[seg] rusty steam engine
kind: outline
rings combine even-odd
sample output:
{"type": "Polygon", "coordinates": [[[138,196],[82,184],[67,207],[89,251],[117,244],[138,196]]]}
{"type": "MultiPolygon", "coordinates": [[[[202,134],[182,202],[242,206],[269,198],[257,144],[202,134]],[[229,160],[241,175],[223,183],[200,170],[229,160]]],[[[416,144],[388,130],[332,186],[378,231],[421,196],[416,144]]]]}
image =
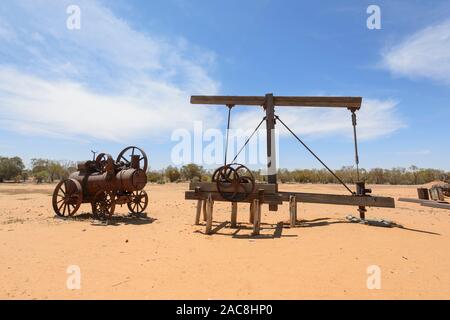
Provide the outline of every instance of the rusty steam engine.
{"type": "Polygon", "coordinates": [[[101,153],[93,160],[78,164],[78,170],[70,175],[68,179],[62,180],[56,187],[54,191],[52,200],[54,212],[61,217],[73,216],[78,210],[82,203],[90,203],[92,207],[92,212],[95,218],[102,220],[109,219],[114,213],[116,205],[122,205],[126,204],[132,214],[140,214],[144,212],[148,204],[148,194],[143,190],[147,182],[147,178],[146,173],[148,165],[148,159],[144,151],[138,147],[130,146],[121,151],[115,160],[109,154],[101,153]]]}

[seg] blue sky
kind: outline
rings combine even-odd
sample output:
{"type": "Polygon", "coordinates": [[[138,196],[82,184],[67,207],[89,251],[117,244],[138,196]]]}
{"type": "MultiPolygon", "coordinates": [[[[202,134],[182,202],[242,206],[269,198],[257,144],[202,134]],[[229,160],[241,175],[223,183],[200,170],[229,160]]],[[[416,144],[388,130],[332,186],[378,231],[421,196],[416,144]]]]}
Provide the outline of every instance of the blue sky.
{"type": "MultiPolygon", "coordinates": [[[[190,94],[261,95],[272,91],[275,95],[325,95],[362,96],[364,100],[359,122],[361,166],[368,168],[418,165],[450,170],[450,148],[444,143],[450,132],[450,4],[446,1],[363,1],[180,1],[94,1],[6,0],[0,5],[0,156],[22,156],[27,161],[36,156],[60,160],[82,160],[90,157],[90,149],[106,151],[114,155],[127,145],[139,145],[149,153],[151,167],[158,169],[171,164],[170,152],[175,144],[170,138],[174,129],[181,128],[192,129],[193,121],[203,121],[206,126],[224,129],[226,108],[209,108],[189,105],[190,94]],[[66,29],[67,7],[73,3],[81,8],[81,30],[66,29]],[[381,7],[381,30],[368,30],[366,9],[371,3],[381,7]]],[[[353,164],[350,114],[344,110],[280,109],[279,114],[333,168],[353,164]]],[[[321,167],[290,136],[281,133],[279,166],[291,168],[321,167]]],[[[233,114],[233,127],[256,126],[263,114],[256,108],[241,108],[233,114]]]]}

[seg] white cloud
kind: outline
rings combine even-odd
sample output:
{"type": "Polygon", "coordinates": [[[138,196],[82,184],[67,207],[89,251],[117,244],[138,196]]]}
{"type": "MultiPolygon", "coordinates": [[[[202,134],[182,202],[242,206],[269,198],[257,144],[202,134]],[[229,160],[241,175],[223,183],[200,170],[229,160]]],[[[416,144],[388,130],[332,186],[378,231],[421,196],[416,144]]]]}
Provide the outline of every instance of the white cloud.
{"type": "MultiPolygon", "coordinates": [[[[339,135],[351,137],[353,133],[352,129],[351,114],[348,110],[342,109],[302,108],[278,107],[276,111],[282,121],[301,137],[307,136],[322,137],[320,136],[339,135]]],[[[396,109],[397,103],[392,100],[385,100],[363,99],[363,103],[361,108],[357,113],[357,123],[358,137],[363,140],[368,140],[386,136],[405,126],[397,114],[396,109]]],[[[234,128],[250,129],[256,127],[260,120],[264,115],[262,110],[252,109],[253,110],[244,111],[236,115],[234,121],[234,128]]],[[[279,124],[276,128],[280,129],[280,135],[285,136],[291,134],[279,124]]]]}
{"type": "Polygon", "coordinates": [[[94,93],[77,83],[70,81],[63,82],[43,80],[33,76],[23,74],[13,69],[0,68],[0,114],[4,124],[11,129],[25,133],[70,138],[76,137],[87,138],[91,137],[106,140],[123,141],[132,137],[144,135],[155,138],[175,128],[186,127],[191,127],[194,120],[208,117],[210,126],[220,120],[215,115],[205,114],[206,109],[191,107],[185,93],[176,88],[155,82],[142,83],[143,88],[150,93],[141,95],[103,95],[94,93]]]}
{"type": "Polygon", "coordinates": [[[439,24],[424,29],[406,38],[399,44],[387,49],[383,56],[383,65],[393,73],[401,76],[429,78],[446,84],[450,84],[450,19],[439,24]]]}
{"type": "MultiPolygon", "coordinates": [[[[65,27],[67,1],[40,1],[32,2],[20,0],[16,3],[8,3],[10,16],[1,16],[9,22],[2,24],[14,28],[16,37],[13,44],[0,44],[0,51],[7,51],[17,59],[0,65],[0,117],[2,124],[15,131],[27,134],[87,139],[92,138],[119,141],[142,135],[158,138],[177,128],[183,127],[190,128],[195,119],[209,119],[208,126],[218,125],[220,115],[212,109],[194,107],[189,104],[189,94],[217,94],[219,84],[208,75],[209,68],[214,62],[214,54],[190,45],[186,40],[166,39],[135,30],[123,20],[117,17],[108,9],[93,1],[77,1],[82,13],[81,30],[71,31],[65,27]],[[12,16],[18,11],[21,17],[20,22],[12,16]]],[[[0,34],[6,38],[6,28],[2,28],[0,34]]]]}

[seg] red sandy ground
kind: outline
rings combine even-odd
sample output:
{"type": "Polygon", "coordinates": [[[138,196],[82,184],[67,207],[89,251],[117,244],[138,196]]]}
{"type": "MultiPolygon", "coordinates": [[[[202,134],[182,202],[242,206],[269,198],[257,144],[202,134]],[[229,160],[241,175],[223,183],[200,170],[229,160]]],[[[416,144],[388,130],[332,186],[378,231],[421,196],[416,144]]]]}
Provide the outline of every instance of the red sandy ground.
{"type": "MultiPolygon", "coordinates": [[[[397,209],[369,209],[368,217],[392,220],[412,230],[393,228],[382,228],[346,223],[345,216],[349,214],[357,215],[355,208],[343,206],[299,204],[298,214],[300,219],[309,221],[308,226],[294,229],[284,228],[280,237],[273,238],[276,222],[288,220],[287,203],[276,213],[269,213],[267,207],[263,208],[263,233],[267,238],[249,238],[251,230],[243,228],[233,237],[236,230],[225,228],[212,236],[203,235],[204,226],[193,226],[196,202],[183,200],[187,184],[149,185],[146,189],[150,197],[148,216],[156,220],[135,220],[126,218],[126,206],[115,211],[119,214],[112,225],[102,226],[86,217],[91,207],[83,203],[77,219],[65,220],[54,218],[51,206],[52,185],[0,185],[0,299],[114,299],[118,298],[131,299],[311,299],[381,299],[450,299],[450,211],[423,207],[417,204],[397,202],[397,209]],[[81,290],[68,290],[66,286],[68,265],[78,265],[81,269],[81,290]],[[381,268],[381,290],[367,289],[367,267],[374,264],[381,268]]],[[[372,186],[375,194],[396,197],[416,197],[416,186],[372,186]]],[[[346,193],[337,185],[282,185],[279,190],[332,193],[346,193]]],[[[216,202],[214,220],[218,222],[230,220],[230,205],[216,202]]],[[[248,205],[239,205],[238,221],[248,227],[248,205]]]]}

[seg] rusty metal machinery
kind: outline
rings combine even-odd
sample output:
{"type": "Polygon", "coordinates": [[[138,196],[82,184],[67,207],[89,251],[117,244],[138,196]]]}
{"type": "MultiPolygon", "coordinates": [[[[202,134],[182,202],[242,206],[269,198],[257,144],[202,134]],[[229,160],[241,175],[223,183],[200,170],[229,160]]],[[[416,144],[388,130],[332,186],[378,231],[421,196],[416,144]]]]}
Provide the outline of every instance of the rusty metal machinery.
{"type": "Polygon", "coordinates": [[[78,164],[78,170],[70,175],[68,179],[62,180],[56,187],[53,194],[52,202],[55,213],[59,216],[64,217],[72,216],[79,210],[81,203],[90,203],[94,217],[101,220],[109,219],[114,213],[116,205],[122,205],[126,204],[131,213],[136,214],[140,214],[144,212],[148,204],[148,194],[143,190],[147,182],[146,172],[148,165],[148,158],[144,151],[138,147],[130,146],[121,151],[115,160],[109,154],[101,153],[93,160],[78,164]]]}
{"type": "Polygon", "coordinates": [[[244,165],[236,163],[225,165],[215,170],[212,176],[212,182],[216,184],[218,192],[222,195],[223,198],[229,201],[243,201],[248,198],[248,196],[254,192],[255,188],[255,180],[250,170],[244,165]]]}

